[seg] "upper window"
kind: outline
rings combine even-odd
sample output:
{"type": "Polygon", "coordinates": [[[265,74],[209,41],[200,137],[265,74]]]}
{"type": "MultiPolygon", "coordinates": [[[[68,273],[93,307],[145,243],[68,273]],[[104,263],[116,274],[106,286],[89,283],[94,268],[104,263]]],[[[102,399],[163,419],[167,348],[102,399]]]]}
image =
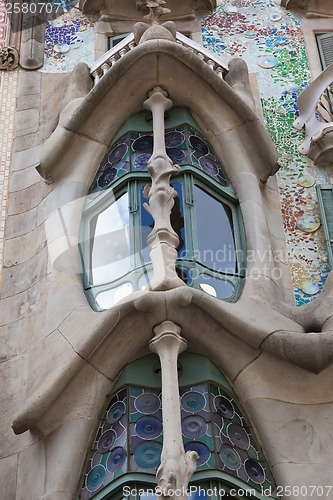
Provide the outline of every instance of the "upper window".
{"type": "Polygon", "coordinates": [[[329,266],[332,271],[333,267],[333,184],[328,184],[326,185],[316,185],[317,190],[319,205],[321,216],[322,223],[327,247],[328,256],[328,260],[329,266]]]}
{"type": "Polygon", "coordinates": [[[322,67],[323,70],[333,63],[333,32],[328,33],[320,34],[316,35],[316,36],[322,67]]]}
{"type": "Polygon", "coordinates": [[[114,47],[127,37],[130,34],[128,33],[124,33],[126,34],[122,34],[115,36],[108,36],[108,50],[112,49],[114,47]]]}
{"type": "MultiPolygon", "coordinates": [[[[147,165],[153,149],[153,140],[151,114],[141,113],[126,123],[108,150],[100,166],[87,198],[83,219],[80,248],[82,258],[84,287],[92,305],[98,310],[106,309],[134,291],[143,290],[149,283],[152,273],[150,250],[147,246],[147,238],[153,227],[153,219],[145,209],[144,186],[150,182],[147,165]]],[[[242,241],[243,234],[239,208],[234,192],[213,150],[187,112],[175,109],[168,113],[165,124],[166,130],[165,139],[168,156],[181,167],[180,173],[172,178],[172,184],[177,193],[171,216],[171,223],[179,238],[177,269],[178,274],[187,285],[201,290],[213,296],[230,301],[236,300],[239,294],[243,275],[242,241]]]]}

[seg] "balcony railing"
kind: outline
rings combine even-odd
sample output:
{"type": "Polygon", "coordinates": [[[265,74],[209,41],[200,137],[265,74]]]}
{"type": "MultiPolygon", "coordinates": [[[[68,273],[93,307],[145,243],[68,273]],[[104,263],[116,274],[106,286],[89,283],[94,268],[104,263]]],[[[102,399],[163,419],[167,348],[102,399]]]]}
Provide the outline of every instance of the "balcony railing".
{"type": "MultiPolygon", "coordinates": [[[[91,66],[90,72],[94,80],[95,85],[107,72],[119,60],[128,52],[136,46],[134,39],[134,35],[130,33],[127,37],[114,47],[108,51],[91,66]]],[[[176,38],[176,42],[194,53],[208,65],[219,77],[223,78],[228,72],[228,62],[223,60],[219,57],[192,40],[177,32],[176,38]]]]}
{"type": "Polygon", "coordinates": [[[332,149],[327,140],[327,134],[333,131],[333,64],[324,71],[299,95],[297,102],[299,110],[299,116],[294,123],[295,128],[300,129],[304,127],[305,137],[299,148],[300,153],[307,155],[317,163],[321,161],[328,161],[333,163],[333,151],[332,158],[325,153],[325,148],[328,152],[328,146],[332,149]],[[325,140],[327,144],[324,144],[325,140]]]}

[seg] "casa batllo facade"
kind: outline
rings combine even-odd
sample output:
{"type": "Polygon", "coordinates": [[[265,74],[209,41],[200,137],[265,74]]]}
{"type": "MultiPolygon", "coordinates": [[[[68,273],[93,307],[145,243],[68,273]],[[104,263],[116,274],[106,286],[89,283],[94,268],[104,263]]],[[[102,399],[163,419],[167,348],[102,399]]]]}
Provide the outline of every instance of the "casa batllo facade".
{"type": "Polygon", "coordinates": [[[332,125],[333,39],[333,5],[331,0],[82,0],[76,3],[0,3],[0,103],[1,185],[0,250],[1,289],[0,302],[0,357],[1,383],[0,498],[6,500],[142,499],[160,497],[222,500],[229,498],[333,498],[332,462],[333,376],[333,303],[331,270],[333,261],[333,129],[332,125]]]}

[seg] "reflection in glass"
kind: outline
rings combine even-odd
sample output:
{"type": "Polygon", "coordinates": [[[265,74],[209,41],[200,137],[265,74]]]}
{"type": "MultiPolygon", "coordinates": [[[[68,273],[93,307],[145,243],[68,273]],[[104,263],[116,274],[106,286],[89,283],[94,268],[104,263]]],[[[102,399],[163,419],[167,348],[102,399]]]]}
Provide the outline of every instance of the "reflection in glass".
{"type": "Polygon", "coordinates": [[[154,221],[152,217],[148,211],[144,208],[143,204],[148,203],[143,194],[144,188],[140,189],[140,207],[141,229],[141,252],[142,258],[144,263],[147,263],[151,261],[150,254],[151,249],[147,246],[147,239],[154,225],[154,221]]]}
{"type": "Polygon", "coordinates": [[[102,212],[91,219],[90,224],[91,258],[90,265],[89,280],[92,285],[100,284],[115,280],[121,277],[129,271],[131,266],[130,259],[129,215],[128,206],[128,194],[126,193],[102,212]]]}
{"type": "Polygon", "coordinates": [[[185,241],[184,213],[184,208],[182,188],[182,182],[177,182],[172,184],[172,186],[175,190],[177,192],[177,196],[174,200],[174,205],[172,209],[170,218],[172,227],[177,234],[179,239],[179,244],[177,248],[179,258],[186,254],[185,241]]]}
{"type": "Polygon", "coordinates": [[[96,297],[96,302],[99,308],[103,309],[107,309],[111,307],[118,302],[133,292],[133,285],[130,283],[125,283],[115,288],[98,293],[96,297]]]}
{"type": "Polygon", "coordinates": [[[198,243],[196,260],[213,270],[227,273],[234,274],[236,270],[236,263],[235,246],[232,225],[232,216],[231,209],[225,204],[217,200],[197,186],[194,186],[195,204],[195,209],[197,225],[197,237],[198,243]]]}
{"type": "MultiPolygon", "coordinates": [[[[188,500],[207,500],[209,497],[204,489],[198,485],[196,491],[191,491],[191,488],[188,496],[188,500]]],[[[194,489],[192,485],[192,490],[194,489]]]]}
{"type": "Polygon", "coordinates": [[[208,275],[200,274],[198,281],[200,288],[208,294],[214,297],[225,299],[231,296],[234,292],[234,286],[230,282],[222,280],[212,277],[208,275]]]}

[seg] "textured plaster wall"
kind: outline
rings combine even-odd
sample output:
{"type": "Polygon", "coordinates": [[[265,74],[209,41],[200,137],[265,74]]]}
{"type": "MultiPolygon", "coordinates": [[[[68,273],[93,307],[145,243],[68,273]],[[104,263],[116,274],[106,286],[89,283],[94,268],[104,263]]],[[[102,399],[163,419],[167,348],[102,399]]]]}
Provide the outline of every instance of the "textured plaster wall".
{"type": "MultiPolygon", "coordinates": [[[[72,500],[78,488],[84,458],[116,377],[126,363],[147,353],[153,326],[167,318],[183,326],[182,335],[188,340],[190,350],[208,355],[227,376],[247,411],[257,431],[277,482],[283,485],[329,485],[331,481],[333,438],[330,427],[333,405],[332,366],[316,375],[262,351],[260,346],[269,335],[256,336],[263,326],[273,324],[278,314],[269,305],[288,295],[288,266],[283,262],[285,284],[277,283],[264,276],[248,289],[248,296],[254,296],[262,307],[254,310],[248,302],[233,316],[228,308],[197,295],[201,308],[189,302],[188,289],[139,295],[134,308],[132,299],[111,311],[99,314],[90,310],[83,293],[75,255],[68,254],[66,261],[57,265],[56,258],[70,241],[76,243],[84,197],[98,164],[106,149],[106,125],[100,127],[103,113],[111,117],[110,105],[117,96],[115,92],[109,94],[84,134],[76,136],[66,154],[67,176],[49,185],[42,181],[35,168],[41,157],[41,144],[55,128],[56,124],[44,110],[51,97],[55,115],[64,102],[63,86],[67,86],[67,78],[57,75],[57,83],[45,73],[19,71],[15,140],[13,148],[4,263],[0,308],[1,395],[0,444],[0,498],[21,500],[72,500]],[[30,409],[31,428],[16,436],[11,429],[12,421],[28,404],[30,409]],[[43,414],[39,420],[35,418],[36,408],[43,414]],[[256,338],[251,345],[240,339],[256,338]],[[97,141],[87,136],[98,132],[97,141]],[[236,328],[238,337],[229,332],[236,328]]],[[[271,178],[264,185],[252,174],[238,174],[235,170],[233,180],[241,179],[239,188],[245,219],[252,210],[260,219],[255,234],[261,244],[276,240],[278,246],[283,244],[275,180],[271,178]],[[262,216],[263,210],[270,225],[269,238],[262,216]],[[258,203],[258,191],[263,199],[258,203]]],[[[217,123],[220,102],[212,99],[202,122],[203,127],[210,122],[209,112],[217,123]]],[[[209,131],[207,127],[207,137],[216,143],[218,136],[230,138],[230,130],[209,131]]],[[[151,65],[149,60],[139,83],[150,88],[151,81],[143,81],[151,65]]],[[[281,329],[291,328],[291,321],[281,315],[281,329]]],[[[194,89],[190,98],[200,100],[202,95],[194,89]]],[[[165,70],[164,80],[172,87],[171,78],[165,70]]],[[[133,82],[131,102],[136,105],[133,82]]],[[[230,166],[234,156],[226,160],[230,166]]],[[[181,96],[187,95],[185,85],[181,96]]]]}

